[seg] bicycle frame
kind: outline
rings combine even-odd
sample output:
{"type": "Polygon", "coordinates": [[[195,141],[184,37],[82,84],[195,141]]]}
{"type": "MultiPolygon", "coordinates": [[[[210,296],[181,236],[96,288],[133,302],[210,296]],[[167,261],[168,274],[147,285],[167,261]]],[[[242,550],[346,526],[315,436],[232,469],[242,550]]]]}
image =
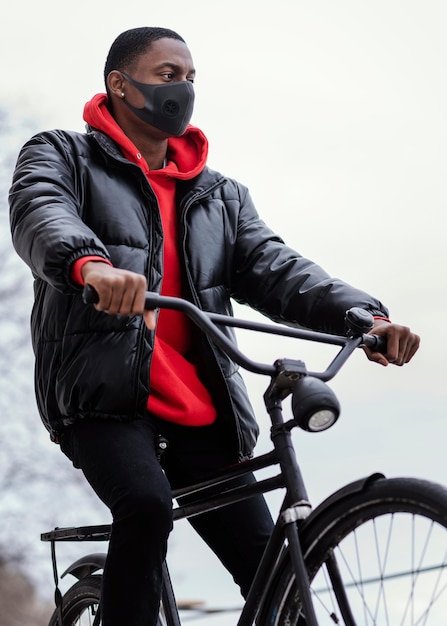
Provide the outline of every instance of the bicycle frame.
{"type": "MultiPolygon", "coordinates": [[[[291,394],[295,383],[301,376],[310,376],[327,382],[334,376],[357,347],[368,344],[372,348],[377,348],[378,338],[373,335],[360,335],[353,337],[343,337],[299,329],[274,326],[270,324],[251,322],[221,315],[202,312],[189,302],[176,298],[162,297],[157,294],[147,294],[146,308],[152,309],[162,306],[183,311],[218,345],[235,361],[249,371],[270,376],[270,383],[264,395],[264,402],[271,421],[271,437],[274,448],[271,452],[230,467],[213,479],[181,489],[173,491],[173,499],[180,503],[173,510],[174,521],[192,517],[264,493],[280,488],[285,488],[285,496],[278,518],[236,626],[249,626],[253,624],[265,598],[265,594],[287,542],[291,560],[307,626],[318,626],[311,597],[310,586],[299,539],[299,522],[309,515],[311,508],[291,437],[291,430],[298,425],[293,419],[285,422],[282,409],[282,401],[291,394]],[[340,350],[327,368],[321,372],[308,372],[302,361],[282,359],[271,365],[253,362],[241,353],[232,341],[217,328],[217,324],[273,334],[310,340],[339,346],[340,350]],[[280,471],[277,475],[252,484],[227,488],[215,495],[216,487],[228,486],[235,478],[279,464],[280,471]]],[[[57,591],[57,574],[54,541],[109,539],[110,525],[89,527],[57,529],[41,536],[42,541],[52,541],[53,563],[57,591]]],[[[162,602],[165,607],[168,626],[181,626],[167,567],[165,565],[162,602]]],[[[88,573],[100,568],[89,563],[81,558],[78,568],[87,568],[88,573]]],[[[76,563],[63,574],[76,571],[76,563]]],[[[336,563],[332,570],[336,572],[336,563]]]]}
{"type": "MultiPolygon", "coordinates": [[[[261,563],[238,621],[238,626],[248,626],[252,624],[261,605],[263,597],[283,550],[286,537],[289,543],[289,548],[294,554],[300,542],[293,537],[297,534],[295,521],[299,518],[292,511],[303,507],[310,512],[310,504],[305,493],[304,485],[300,484],[300,471],[290,461],[294,456],[289,443],[290,429],[275,429],[274,438],[278,449],[228,468],[216,478],[181,489],[173,491],[173,499],[181,501],[174,509],[173,514],[174,521],[185,519],[241,501],[262,493],[266,493],[285,487],[286,493],[281,511],[267,546],[261,563]],[[221,493],[215,494],[216,487],[224,487],[235,479],[254,472],[279,465],[285,466],[283,470],[273,476],[248,485],[230,487],[221,493]],[[303,497],[295,509],[288,505],[291,496],[286,483],[293,483],[293,490],[300,492],[303,488],[303,497]],[[181,504],[183,498],[194,498],[187,504],[181,504]],[[284,532],[287,527],[289,532],[284,532]]],[[[55,541],[89,541],[108,540],[111,529],[110,525],[101,526],[61,528],[42,534],[41,540],[52,542],[53,546],[55,541]]],[[[163,572],[163,590],[162,599],[168,626],[181,626],[167,565],[163,572]]],[[[61,575],[71,572],[81,577],[96,567],[87,556],[61,575]]],[[[308,592],[309,584],[303,563],[304,572],[298,574],[303,585],[303,593],[308,592]]],[[[294,560],[298,562],[302,561],[300,550],[294,560]]]]}
{"type": "MultiPolygon", "coordinates": [[[[293,426],[284,422],[280,402],[274,402],[268,408],[272,423],[271,435],[275,450],[227,469],[224,473],[214,479],[183,489],[175,491],[173,495],[175,499],[195,496],[195,500],[185,505],[180,504],[174,510],[174,520],[187,518],[234,503],[240,500],[281,488],[285,488],[286,493],[280,513],[238,621],[238,626],[249,626],[253,623],[261,605],[264,595],[287,540],[299,588],[300,595],[309,626],[317,626],[316,617],[313,622],[311,618],[313,611],[308,578],[301,551],[296,521],[306,518],[311,508],[296,458],[291,439],[291,430],[293,426]],[[231,482],[234,478],[269,467],[279,463],[281,471],[275,476],[261,480],[256,483],[227,489],[223,493],[209,496],[209,491],[231,482]]],[[[180,626],[180,621],[174,622],[168,626],[180,626]]]]}
{"type": "MultiPolygon", "coordinates": [[[[284,423],[281,401],[290,394],[299,377],[306,375],[328,382],[335,375],[356,348],[365,343],[376,347],[380,339],[374,336],[342,337],[300,329],[290,329],[274,327],[270,324],[242,321],[231,317],[210,313],[205,314],[188,302],[176,298],[162,297],[157,294],[146,294],[146,308],[151,309],[160,306],[183,311],[231,357],[245,369],[260,374],[271,375],[271,382],[264,396],[265,405],[271,421],[271,436],[284,483],[286,494],[282,508],[248,595],[237,626],[251,626],[260,607],[264,591],[268,586],[269,573],[273,572],[281,554],[285,539],[287,539],[291,560],[307,626],[318,626],[311,595],[310,584],[304,561],[299,538],[298,521],[307,518],[311,508],[291,438],[291,429],[297,425],[293,422],[284,423]],[[278,360],[271,366],[254,362],[246,358],[227,337],[216,331],[215,324],[219,324],[285,336],[308,339],[342,347],[324,372],[307,372],[304,362],[285,359],[278,360]]],[[[179,507],[174,513],[174,520],[211,509],[201,509],[199,504],[199,510],[179,507]]],[[[219,497],[213,508],[234,502],[241,498],[229,500],[229,492],[219,497]]],[[[251,494],[267,491],[265,481],[261,481],[251,494]]],[[[183,496],[201,492],[201,487],[181,492],[183,496]]],[[[250,460],[243,464],[247,472],[253,470],[250,460]]],[[[337,568],[335,562],[328,565],[335,577],[337,568]]],[[[173,622],[171,626],[181,626],[179,621],[173,622]]],[[[241,489],[236,488],[234,496],[241,489]]],[[[247,487],[241,490],[247,494],[247,487]]]]}

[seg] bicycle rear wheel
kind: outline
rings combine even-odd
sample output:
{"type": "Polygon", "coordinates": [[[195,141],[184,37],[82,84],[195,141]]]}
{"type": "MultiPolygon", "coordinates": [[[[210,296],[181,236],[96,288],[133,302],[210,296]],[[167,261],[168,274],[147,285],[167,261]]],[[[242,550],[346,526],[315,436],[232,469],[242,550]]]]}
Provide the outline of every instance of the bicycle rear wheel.
{"type": "MultiPolygon", "coordinates": [[[[300,532],[307,569],[309,574],[316,613],[320,624],[340,623],[349,626],[417,626],[436,626],[446,623],[447,607],[447,490],[439,485],[425,481],[409,479],[381,479],[371,482],[364,490],[336,500],[332,505],[305,521],[300,532]]],[[[306,625],[287,553],[271,586],[271,592],[257,623],[270,626],[306,625]]]]}
{"type": "MultiPolygon", "coordinates": [[[[90,575],[80,580],[71,587],[63,596],[62,613],[63,626],[98,626],[102,623],[94,622],[99,607],[101,587],[101,575],[90,575]]],[[[55,610],[49,622],[49,626],[60,626],[59,614],[59,610],[55,610]]],[[[165,626],[166,622],[164,618],[161,610],[157,626],[165,626]]]]}
{"type": "MultiPolygon", "coordinates": [[[[71,587],[63,596],[62,609],[62,618],[63,622],[62,626],[92,626],[99,607],[101,584],[101,576],[97,575],[91,575],[80,580],[71,587]]],[[[61,626],[59,618],[60,613],[57,608],[49,621],[49,626],[61,626]]]]}

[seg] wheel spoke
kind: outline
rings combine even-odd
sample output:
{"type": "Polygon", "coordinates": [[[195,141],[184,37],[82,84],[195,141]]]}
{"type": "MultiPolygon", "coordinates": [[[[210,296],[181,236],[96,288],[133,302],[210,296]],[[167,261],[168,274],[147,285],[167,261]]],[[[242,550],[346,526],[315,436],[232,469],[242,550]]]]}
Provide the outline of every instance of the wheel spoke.
{"type": "MultiPolygon", "coordinates": [[[[440,621],[447,610],[447,530],[439,526],[434,533],[434,524],[429,520],[421,520],[403,513],[398,513],[371,520],[350,533],[336,548],[335,555],[341,568],[345,589],[354,612],[362,611],[362,624],[375,625],[426,626],[439,623],[432,615],[437,615],[440,621]]],[[[330,586],[323,576],[323,567],[313,583],[314,595],[321,598],[329,593],[330,586]]]]}
{"type": "MultiPolygon", "coordinates": [[[[324,626],[330,623],[338,623],[348,626],[438,626],[445,623],[447,612],[447,491],[444,487],[425,481],[408,478],[380,479],[368,483],[361,491],[345,488],[316,510],[302,526],[301,531],[305,559],[311,581],[315,610],[320,624],[324,626]]],[[[261,614],[259,626],[302,626],[300,615],[300,600],[294,582],[294,575],[288,560],[284,560],[278,574],[273,582],[268,604],[261,614]]]]}

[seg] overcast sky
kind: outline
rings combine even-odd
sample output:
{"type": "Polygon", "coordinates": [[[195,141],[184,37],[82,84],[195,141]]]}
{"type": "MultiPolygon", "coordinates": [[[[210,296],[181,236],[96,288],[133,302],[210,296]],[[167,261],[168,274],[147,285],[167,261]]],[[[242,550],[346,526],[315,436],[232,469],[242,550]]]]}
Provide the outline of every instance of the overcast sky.
{"type": "MultiPolygon", "coordinates": [[[[315,503],[347,481],[378,469],[390,475],[413,474],[447,482],[445,461],[446,417],[445,317],[447,300],[445,243],[447,112],[447,4],[442,0],[312,0],[224,0],[173,0],[161,3],[128,0],[124,3],[78,0],[71,10],[66,3],[28,0],[9,4],[0,24],[0,50],[2,61],[2,106],[10,108],[18,124],[29,118],[35,130],[59,127],[83,131],[82,110],[85,102],[103,89],[102,73],[105,57],[114,38],[125,29],[143,25],[166,26],[178,31],[188,42],[197,70],[195,111],[192,122],[203,129],[211,142],[209,164],[249,186],[261,216],[293,246],[338,276],[378,296],[390,309],[392,319],[410,326],[423,337],[420,353],[408,368],[381,368],[368,363],[359,352],[332,385],[339,395],[344,411],[336,427],[323,435],[296,435],[304,470],[315,503]]],[[[290,344],[278,355],[278,343],[254,342],[242,336],[242,345],[254,351],[253,358],[302,357],[302,352],[290,344]]],[[[248,377],[251,391],[258,395],[267,384],[248,377]]],[[[314,351],[304,351],[311,370],[314,351]]],[[[264,434],[259,448],[267,446],[268,433],[264,434]]]]}

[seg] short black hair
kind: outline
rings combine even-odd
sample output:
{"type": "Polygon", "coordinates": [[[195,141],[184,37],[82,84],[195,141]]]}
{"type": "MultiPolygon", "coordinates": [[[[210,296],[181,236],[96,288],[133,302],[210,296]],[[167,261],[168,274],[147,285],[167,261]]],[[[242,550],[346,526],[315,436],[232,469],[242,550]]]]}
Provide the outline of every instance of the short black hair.
{"type": "Polygon", "coordinates": [[[107,90],[107,78],[110,72],[115,69],[122,71],[126,69],[142,55],[148,50],[153,42],[163,38],[167,38],[179,40],[186,43],[180,35],[172,30],[160,27],[140,27],[125,31],[118,36],[113,43],[109,51],[104,68],[104,79],[107,90]]]}

